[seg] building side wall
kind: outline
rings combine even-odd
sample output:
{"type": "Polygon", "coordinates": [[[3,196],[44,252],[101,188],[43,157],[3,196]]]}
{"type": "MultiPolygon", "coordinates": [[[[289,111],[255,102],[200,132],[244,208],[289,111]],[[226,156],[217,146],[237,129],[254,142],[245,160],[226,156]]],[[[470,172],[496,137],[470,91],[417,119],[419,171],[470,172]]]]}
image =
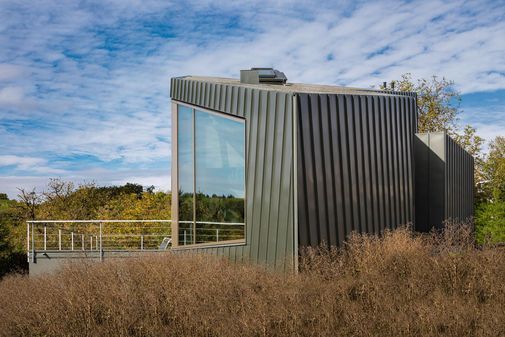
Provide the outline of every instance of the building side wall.
{"type": "Polygon", "coordinates": [[[416,134],[414,141],[415,165],[415,187],[415,198],[416,202],[415,207],[415,229],[422,232],[427,232],[432,228],[435,223],[438,228],[445,217],[446,201],[446,194],[445,189],[446,181],[445,160],[446,156],[445,137],[444,133],[429,133],[424,134],[416,134]]]}
{"type": "MultiPolygon", "coordinates": [[[[228,256],[234,261],[249,261],[268,265],[278,269],[292,269],[295,263],[296,247],[294,243],[294,180],[293,157],[294,152],[293,141],[293,95],[285,93],[177,78],[171,80],[171,96],[173,100],[220,112],[246,118],[246,245],[183,249],[189,252],[195,251],[228,256]]],[[[172,190],[177,190],[177,186],[172,185],[172,190]]]]}
{"type": "Polygon", "coordinates": [[[473,172],[474,166],[473,157],[469,154],[444,132],[435,133],[416,134],[414,150],[415,154],[416,186],[416,205],[415,226],[416,230],[426,232],[434,228],[441,229],[445,220],[465,221],[473,216],[473,172]]]}
{"type": "Polygon", "coordinates": [[[300,246],[314,246],[324,242],[330,245],[340,245],[351,232],[372,233],[379,233],[386,229],[413,222],[414,190],[413,144],[417,121],[415,95],[349,95],[327,94],[298,94],[297,123],[298,236],[300,246]]]}
{"type": "Polygon", "coordinates": [[[474,215],[474,158],[460,146],[449,136],[445,134],[446,150],[446,204],[445,219],[451,219],[457,221],[467,221],[474,215]]]}

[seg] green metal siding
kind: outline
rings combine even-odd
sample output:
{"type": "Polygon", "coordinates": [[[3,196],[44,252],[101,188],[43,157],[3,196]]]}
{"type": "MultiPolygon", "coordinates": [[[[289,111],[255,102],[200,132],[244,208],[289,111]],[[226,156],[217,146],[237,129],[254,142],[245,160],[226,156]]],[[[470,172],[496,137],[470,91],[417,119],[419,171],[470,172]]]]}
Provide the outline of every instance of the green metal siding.
{"type": "MultiPolygon", "coordinates": [[[[246,118],[246,245],[223,247],[202,247],[189,249],[228,256],[233,261],[249,261],[268,265],[278,269],[292,269],[295,263],[296,247],[294,243],[294,199],[293,122],[293,97],[291,93],[191,80],[182,77],[171,79],[171,99],[207,109],[246,118]]],[[[177,190],[177,186],[172,186],[172,191],[177,190]]]]}

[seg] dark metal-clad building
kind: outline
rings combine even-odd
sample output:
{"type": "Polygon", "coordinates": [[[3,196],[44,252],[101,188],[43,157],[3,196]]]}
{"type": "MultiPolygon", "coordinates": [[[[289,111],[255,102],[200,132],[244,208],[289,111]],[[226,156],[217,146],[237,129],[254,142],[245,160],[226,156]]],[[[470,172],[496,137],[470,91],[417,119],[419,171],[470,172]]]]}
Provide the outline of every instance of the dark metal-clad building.
{"type": "MultiPolygon", "coordinates": [[[[352,231],[375,233],[414,221],[414,159],[413,146],[417,123],[416,97],[414,93],[390,92],[319,85],[286,84],[284,74],[271,69],[254,69],[241,72],[241,80],[222,78],[192,76],[173,78],[171,82],[173,144],[172,191],[180,191],[174,194],[172,214],[175,249],[194,250],[226,255],[237,261],[251,261],[269,265],[279,269],[296,269],[299,247],[322,244],[339,245],[352,231]],[[219,167],[226,172],[223,176],[234,177],[238,166],[229,165],[233,151],[216,151],[216,164],[209,164],[201,148],[216,138],[215,146],[221,149],[230,149],[241,140],[228,141],[237,136],[227,136],[217,142],[218,121],[213,132],[199,131],[205,124],[198,122],[198,116],[208,114],[222,120],[231,118],[243,123],[244,131],[243,167],[244,179],[243,197],[244,205],[244,218],[235,222],[244,224],[243,236],[232,236],[225,240],[198,238],[198,233],[218,229],[214,223],[223,225],[228,221],[222,216],[230,210],[224,206],[228,192],[216,187],[198,186],[199,176],[209,174],[210,169],[199,169],[199,166],[219,167]],[[221,204],[210,218],[197,215],[205,205],[221,204]],[[194,134],[191,141],[183,139],[187,133],[194,134]],[[210,140],[199,144],[198,138],[210,140]]],[[[230,184],[224,177],[221,186],[230,184]]],[[[202,180],[214,180],[209,176],[202,180]]]]}
{"type": "Polygon", "coordinates": [[[473,215],[473,158],[445,133],[417,134],[417,107],[415,93],[289,83],[282,72],[269,68],[241,70],[240,79],[186,76],[171,78],[172,120],[172,219],[134,220],[45,220],[27,222],[27,248],[31,275],[52,270],[71,260],[115,258],[135,256],[144,252],[205,253],[228,257],[232,261],[258,263],[277,270],[297,270],[300,248],[321,245],[340,246],[352,232],[378,234],[405,224],[413,224],[419,232],[442,227],[446,219],[464,221],[473,215]]]}
{"type": "Polygon", "coordinates": [[[298,222],[299,246],[315,246],[323,242],[333,245],[338,245],[353,231],[365,233],[379,233],[386,229],[413,222],[413,161],[412,144],[417,122],[415,94],[362,92],[354,93],[296,93],[297,108],[297,142],[298,222]]]}
{"type": "Polygon", "coordinates": [[[438,229],[442,228],[445,220],[464,221],[470,220],[473,215],[474,207],[474,158],[444,132],[434,133],[416,134],[414,145],[416,178],[415,182],[416,192],[416,211],[415,226],[418,231],[429,231],[434,227],[438,229]]]}

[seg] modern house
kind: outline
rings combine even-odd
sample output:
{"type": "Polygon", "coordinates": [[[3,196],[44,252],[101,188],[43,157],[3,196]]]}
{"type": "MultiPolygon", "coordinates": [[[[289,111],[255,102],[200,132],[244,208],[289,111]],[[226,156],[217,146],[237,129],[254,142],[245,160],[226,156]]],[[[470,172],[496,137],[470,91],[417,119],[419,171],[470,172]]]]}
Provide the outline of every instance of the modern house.
{"type": "Polygon", "coordinates": [[[267,67],[241,71],[240,79],[189,76],[173,78],[171,82],[172,114],[172,191],[180,191],[173,194],[172,218],[173,249],[187,249],[225,255],[236,261],[251,261],[283,269],[297,268],[299,247],[323,244],[340,245],[351,232],[376,233],[409,223],[424,231],[433,227],[440,228],[447,218],[467,219],[473,215],[473,158],[445,134],[417,134],[416,93],[288,83],[283,73],[267,67]],[[229,235],[218,242],[211,233],[219,228],[229,235]],[[443,166],[432,158],[439,158],[443,166]]]}
{"type": "Polygon", "coordinates": [[[172,145],[172,219],[143,221],[137,232],[121,233],[121,221],[57,221],[52,223],[62,227],[48,227],[48,221],[29,222],[27,228],[27,245],[31,274],[51,270],[67,259],[122,257],[149,251],[163,251],[169,248],[176,252],[200,252],[226,256],[235,261],[248,261],[265,265],[278,270],[297,270],[300,249],[307,246],[340,245],[353,232],[377,234],[404,224],[413,224],[420,232],[442,227],[446,219],[467,220],[473,215],[473,158],[444,133],[417,134],[416,93],[289,83],[282,72],[269,68],[253,68],[241,71],[240,79],[188,76],[171,78],[172,145]]]}

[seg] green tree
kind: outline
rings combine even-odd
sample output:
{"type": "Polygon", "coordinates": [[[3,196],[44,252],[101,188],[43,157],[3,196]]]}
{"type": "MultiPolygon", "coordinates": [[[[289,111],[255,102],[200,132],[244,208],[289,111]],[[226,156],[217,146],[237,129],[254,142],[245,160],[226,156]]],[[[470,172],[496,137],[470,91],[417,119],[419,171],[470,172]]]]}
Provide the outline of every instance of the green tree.
{"type": "Polygon", "coordinates": [[[25,243],[26,228],[24,224],[20,225],[19,203],[17,201],[8,199],[6,194],[0,194],[0,278],[4,275],[12,271],[20,271],[27,270],[26,254],[24,245],[25,243]]]}
{"type": "Polygon", "coordinates": [[[458,124],[458,116],[461,112],[460,106],[461,100],[460,93],[455,89],[454,82],[444,78],[440,79],[436,76],[426,79],[413,80],[410,72],[402,75],[400,80],[393,80],[388,84],[380,86],[382,90],[392,91],[396,90],[410,92],[415,92],[417,96],[418,120],[418,132],[422,133],[446,131],[460,145],[475,158],[475,167],[474,176],[476,185],[480,186],[485,179],[483,169],[484,160],[482,152],[482,147],[484,143],[484,139],[477,135],[476,129],[469,125],[464,126],[461,130],[458,124]]]}
{"type": "Polygon", "coordinates": [[[451,135],[456,133],[457,127],[456,125],[457,117],[460,112],[460,104],[461,100],[460,93],[454,88],[454,82],[444,78],[440,79],[436,76],[426,79],[420,79],[414,81],[410,72],[402,75],[400,80],[394,80],[385,86],[381,85],[381,90],[396,90],[417,93],[418,119],[418,132],[422,133],[431,132],[446,131],[451,135]]]}
{"type": "Polygon", "coordinates": [[[486,161],[484,165],[485,183],[483,184],[489,198],[493,201],[505,201],[505,137],[498,136],[489,144],[489,153],[486,161]]]}
{"type": "Polygon", "coordinates": [[[476,235],[478,243],[505,243],[505,201],[499,200],[494,202],[481,203],[477,208],[475,219],[476,229],[476,235]]]}

